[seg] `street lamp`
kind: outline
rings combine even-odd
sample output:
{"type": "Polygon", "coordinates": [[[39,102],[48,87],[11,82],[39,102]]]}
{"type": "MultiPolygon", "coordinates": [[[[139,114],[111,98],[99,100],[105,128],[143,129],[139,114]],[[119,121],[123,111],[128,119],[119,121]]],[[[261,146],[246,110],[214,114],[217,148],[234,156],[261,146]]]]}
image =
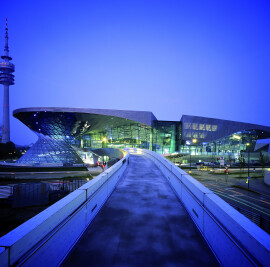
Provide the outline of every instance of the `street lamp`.
{"type": "MultiPolygon", "coordinates": [[[[197,143],[197,139],[193,138],[195,139],[192,139],[192,143],[195,144],[197,143]]],[[[196,154],[197,150],[196,146],[195,145],[195,156],[197,153],[196,154]]]]}
{"type": "Polygon", "coordinates": [[[246,146],[247,146],[248,154],[248,176],[247,180],[248,188],[249,189],[250,174],[249,170],[250,160],[250,148],[249,150],[250,143],[247,143],[246,146]]]}
{"type": "Polygon", "coordinates": [[[189,173],[191,173],[191,149],[190,152],[190,168],[189,173]]]}
{"type": "Polygon", "coordinates": [[[190,158],[189,163],[190,161],[190,166],[189,173],[191,173],[191,148],[190,147],[193,142],[194,144],[197,143],[197,139],[192,139],[192,141],[186,141],[186,143],[189,147],[189,152],[190,158]]]}
{"type": "Polygon", "coordinates": [[[188,141],[187,139],[186,144],[187,145],[189,146],[189,153],[190,157],[189,160],[190,166],[189,173],[191,173],[191,148],[190,150],[191,141],[188,141]]]}
{"type": "Polygon", "coordinates": [[[102,148],[106,147],[107,138],[105,137],[103,137],[102,140],[102,148]]]}

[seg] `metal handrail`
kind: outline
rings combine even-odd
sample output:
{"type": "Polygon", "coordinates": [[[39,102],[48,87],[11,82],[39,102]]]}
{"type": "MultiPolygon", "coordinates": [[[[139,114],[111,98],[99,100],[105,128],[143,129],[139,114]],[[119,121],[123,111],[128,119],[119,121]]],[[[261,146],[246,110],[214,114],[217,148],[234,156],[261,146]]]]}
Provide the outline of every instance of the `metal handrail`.
{"type": "Polygon", "coordinates": [[[258,226],[265,231],[270,234],[270,219],[269,219],[265,217],[260,214],[254,212],[241,207],[230,203],[227,204],[229,204],[233,207],[239,212],[249,219],[258,226]]]}

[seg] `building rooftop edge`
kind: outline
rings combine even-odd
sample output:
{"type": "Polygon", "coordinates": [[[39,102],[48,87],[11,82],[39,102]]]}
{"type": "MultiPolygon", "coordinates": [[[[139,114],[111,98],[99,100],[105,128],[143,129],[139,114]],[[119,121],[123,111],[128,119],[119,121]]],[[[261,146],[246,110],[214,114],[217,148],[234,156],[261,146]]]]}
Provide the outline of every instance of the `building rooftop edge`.
{"type": "Polygon", "coordinates": [[[182,121],[183,117],[193,117],[203,119],[208,119],[222,121],[228,122],[239,123],[246,124],[250,125],[259,126],[270,128],[270,126],[258,124],[246,122],[232,120],[224,119],[209,117],[201,116],[193,115],[189,115],[183,114],[181,117],[180,121],[182,121]]]}
{"type": "Polygon", "coordinates": [[[24,108],[20,108],[13,110],[13,114],[15,114],[21,112],[38,111],[48,111],[67,112],[81,112],[83,113],[89,111],[95,111],[93,110],[100,111],[114,111],[133,112],[137,112],[150,113],[154,115],[151,111],[138,111],[132,110],[114,109],[109,109],[91,108],[87,108],[69,107],[28,107],[24,108]]]}

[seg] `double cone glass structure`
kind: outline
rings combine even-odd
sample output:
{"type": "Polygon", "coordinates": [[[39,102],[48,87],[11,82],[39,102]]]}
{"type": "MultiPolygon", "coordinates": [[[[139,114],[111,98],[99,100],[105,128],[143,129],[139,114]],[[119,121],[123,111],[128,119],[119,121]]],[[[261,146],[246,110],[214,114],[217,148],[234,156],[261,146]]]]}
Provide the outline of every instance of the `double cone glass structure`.
{"type": "Polygon", "coordinates": [[[160,121],[154,116],[152,112],[142,111],[72,108],[40,108],[28,108],[18,109],[13,112],[13,116],[18,119],[38,135],[38,141],[17,162],[21,164],[75,164],[84,162],[83,153],[93,149],[134,147],[152,150],[162,154],[177,153],[181,154],[212,155],[220,155],[229,156],[235,159],[242,151],[255,151],[257,140],[262,139],[270,138],[270,127],[253,124],[195,116],[183,115],[180,121],[160,121]]]}

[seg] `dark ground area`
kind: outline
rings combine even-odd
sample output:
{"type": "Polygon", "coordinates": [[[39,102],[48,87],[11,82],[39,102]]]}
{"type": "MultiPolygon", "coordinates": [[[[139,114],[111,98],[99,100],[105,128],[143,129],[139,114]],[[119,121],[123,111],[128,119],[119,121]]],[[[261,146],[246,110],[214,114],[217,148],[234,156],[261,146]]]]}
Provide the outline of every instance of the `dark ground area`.
{"type": "Polygon", "coordinates": [[[87,167],[25,167],[11,166],[13,167],[6,165],[8,166],[0,166],[0,172],[46,172],[65,171],[86,171],[88,170],[87,167]]]}
{"type": "Polygon", "coordinates": [[[6,234],[20,225],[36,215],[47,208],[49,205],[45,206],[41,206],[23,207],[12,208],[10,207],[1,207],[0,205],[0,212],[1,210],[0,217],[0,236],[2,236],[6,234]]]}
{"type": "Polygon", "coordinates": [[[78,188],[94,177],[86,178],[47,180],[40,181],[34,180],[1,180],[0,185],[0,237],[6,234],[28,220],[59,200],[78,188]]]}

